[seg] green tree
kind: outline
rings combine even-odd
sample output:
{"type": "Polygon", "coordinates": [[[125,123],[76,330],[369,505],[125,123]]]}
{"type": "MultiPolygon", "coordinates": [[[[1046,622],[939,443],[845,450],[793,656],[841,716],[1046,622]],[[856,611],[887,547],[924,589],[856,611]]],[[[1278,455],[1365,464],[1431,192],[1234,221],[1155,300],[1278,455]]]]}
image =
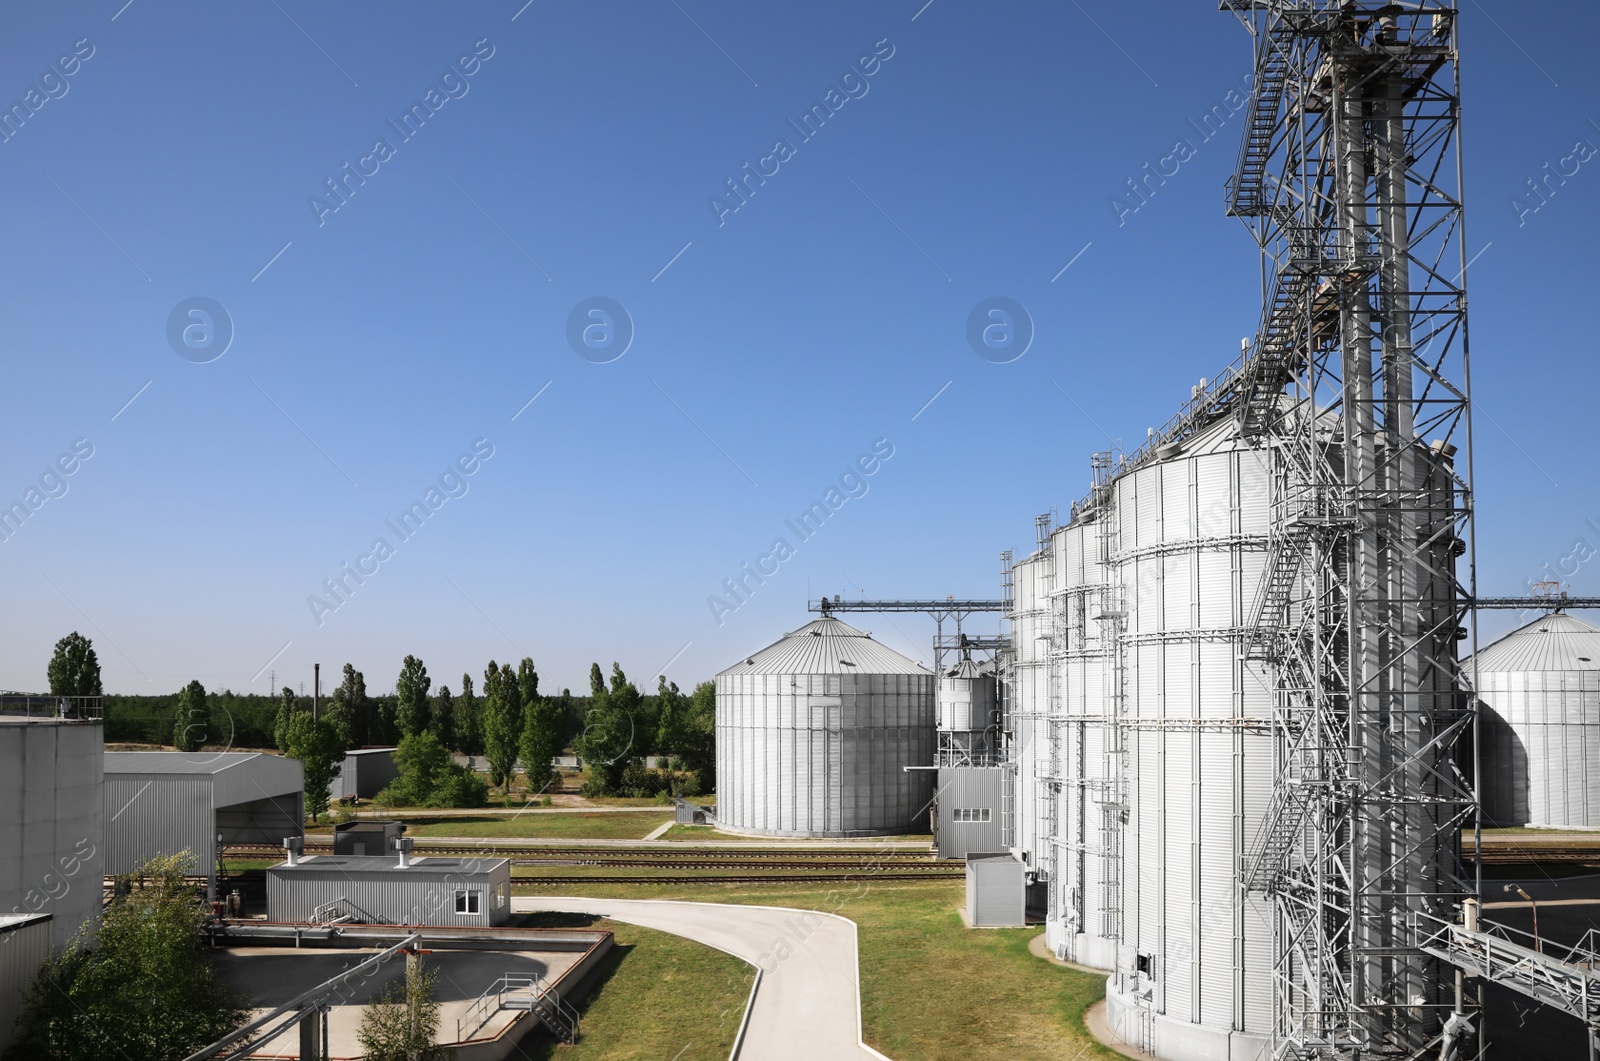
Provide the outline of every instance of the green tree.
{"type": "Polygon", "coordinates": [[[47,671],[50,693],[56,696],[97,696],[103,693],[99,663],[91,641],[74,631],[56,643],[47,671]]]}
{"type": "Polygon", "coordinates": [[[184,874],[194,872],[194,858],[185,853],[154,858],[129,879],[138,883],[104,910],[97,923],[86,924],[61,953],[46,961],[31,984],[16,1026],[16,1040],[6,1056],[9,1061],[124,1061],[130,1058],[176,1061],[228,1034],[243,1023],[249,1012],[244,1002],[216,982],[201,942],[200,927],[206,916],[184,874]]]}
{"type": "Polygon", "coordinates": [[[532,658],[524,657],[519,663],[516,676],[517,687],[520,695],[520,706],[525,709],[539,699],[538,687],[539,683],[539,677],[532,658]]]}
{"type": "Polygon", "coordinates": [[[440,685],[434,699],[432,709],[432,730],[447,749],[454,749],[456,745],[455,722],[455,706],[454,699],[448,686],[440,685]]]}
{"type": "Polygon", "coordinates": [[[297,708],[297,699],[292,689],[286,685],[281,691],[278,701],[279,705],[275,716],[273,730],[273,740],[280,753],[288,751],[288,730],[290,721],[297,708]]]}
{"type": "Polygon", "coordinates": [[[386,806],[463,807],[482,807],[487,801],[487,786],[480,776],[455,762],[438,738],[430,730],[402,738],[395,755],[399,776],[376,797],[379,803],[386,806]]]}
{"type": "Polygon", "coordinates": [[[390,984],[372,1005],[367,1006],[357,1035],[366,1061],[443,1061],[451,1055],[435,1045],[440,1019],[440,1005],[434,998],[435,976],[422,963],[420,956],[408,956],[404,985],[390,984]]]}
{"type": "Polygon", "coordinates": [[[492,659],[485,671],[482,722],[484,753],[489,765],[491,783],[502,787],[502,794],[508,797],[518,755],[522,726],[521,693],[515,674],[509,664],[497,665],[492,659]]]}
{"type": "Polygon", "coordinates": [[[693,791],[702,794],[714,794],[716,790],[716,711],[714,682],[706,681],[698,684],[688,699],[684,722],[679,731],[679,743],[675,754],[683,768],[691,774],[693,791]]]}
{"type": "Polygon", "coordinates": [[[179,752],[190,752],[197,750],[205,743],[208,717],[206,692],[199,680],[192,680],[178,695],[173,724],[173,745],[179,752]]]}
{"type": "Polygon", "coordinates": [[[658,685],[656,696],[658,707],[656,722],[657,727],[655,747],[660,754],[673,757],[680,755],[685,736],[684,731],[687,721],[687,698],[682,695],[675,683],[668,683],[664,676],[658,676],[658,685]]]}
{"type": "Polygon", "coordinates": [[[462,677],[461,690],[455,705],[455,750],[467,755],[474,756],[483,754],[481,702],[474,694],[474,683],[471,675],[464,673],[462,677]]]}
{"type": "Polygon", "coordinates": [[[342,682],[335,690],[327,714],[332,720],[346,749],[358,747],[369,742],[373,728],[371,703],[367,695],[364,676],[347,662],[343,668],[342,682]]]}
{"type": "Polygon", "coordinates": [[[637,690],[628,680],[618,664],[613,663],[611,689],[606,689],[601,679],[598,663],[591,666],[591,702],[585,717],[585,728],[577,744],[578,754],[584,759],[587,776],[585,787],[588,795],[615,795],[622,787],[622,777],[628,766],[630,758],[635,757],[635,718],[640,698],[637,690]]]}
{"type": "Polygon", "coordinates": [[[340,774],[346,746],[336,721],[325,716],[314,720],[310,712],[296,711],[288,727],[286,756],[300,761],[304,769],[304,796],[307,811],[315,822],[328,810],[332,780],[340,774]]]}
{"type": "Polygon", "coordinates": [[[396,721],[401,737],[417,734],[431,727],[432,721],[428,692],[432,684],[423,661],[411,655],[406,655],[396,685],[397,707],[396,721]]]}
{"type": "Polygon", "coordinates": [[[554,761],[561,753],[565,745],[566,727],[565,714],[560,704],[541,698],[525,710],[519,750],[522,765],[527,777],[529,788],[537,792],[547,791],[553,784],[557,775],[554,761]]]}

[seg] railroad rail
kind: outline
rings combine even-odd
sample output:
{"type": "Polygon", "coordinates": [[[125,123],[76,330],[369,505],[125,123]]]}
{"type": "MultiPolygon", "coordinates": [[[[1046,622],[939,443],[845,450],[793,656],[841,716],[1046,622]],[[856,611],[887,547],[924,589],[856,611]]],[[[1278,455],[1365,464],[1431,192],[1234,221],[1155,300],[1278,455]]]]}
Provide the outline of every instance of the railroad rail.
{"type": "Polygon", "coordinates": [[[965,869],[952,868],[937,872],[907,873],[890,872],[884,873],[858,872],[854,873],[737,875],[681,876],[565,876],[513,877],[512,884],[517,887],[584,886],[599,884],[656,885],[750,884],[792,884],[845,882],[858,883],[864,880],[875,882],[911,882],[963,878],[965,869]]]}
{"type": "MultiPolygon", "coordinates": [[[[800,849],[743,851],[735,849],[702,849],[678,850],[581,847],[502,847],[488,841],[483,845],[446,844],[426,847],[419,843],[414,850],[413,855],[503,857],[512,859],[514,864],[647,865],[671,866],[690,861],[706,865],[763,864],[777,865],[787,862],[806,865],[831,863],[853,865],[874,862],[911,866],[932,864],[931,852],[821,849],[813,851],[800,849]]],[[[248,859],[282,857],[282,848],[270,845],[235,845],[225,848],[225,859],[248,859]]],[[[331,854],[331,844],[306,843],[304,854],[331,854]]]]}

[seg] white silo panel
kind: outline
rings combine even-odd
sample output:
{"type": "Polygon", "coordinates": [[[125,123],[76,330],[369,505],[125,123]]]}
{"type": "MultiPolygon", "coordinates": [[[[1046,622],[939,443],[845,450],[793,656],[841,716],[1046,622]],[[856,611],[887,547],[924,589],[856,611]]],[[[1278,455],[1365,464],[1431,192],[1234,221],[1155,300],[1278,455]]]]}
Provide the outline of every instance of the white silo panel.
{"type": "MultiPolygon", "coordinates": [[[[1243,968],[1253,973],[1242,977],[1242,999],[1246,1032],[1266,1034],[1271,1028],[1274,987],[1271,976],[1253,974],[1255,970],[1271,969],[1273,960],[1273,914],[1271,904],[1258,894],[1250,893],[1244,896],[1240,919],[1244,937],[1243,968]]],[[[1237,738],[1242,760],[1237,775],[1243,814],[1241,829],[1236,834],[1244,852],[1248,852],[1268,811],[1274,782],[1271,767],[1273,759],[1273,738],[1266,734],[1244,733],[1237,738]]]]}
{"type": "Polygon", "coordinates": [[[1237,891],[1233,883],[1236,866],[1235,816],[1241,808],[1240,795],[1234,782],[1236,774],[1235,756],[1240,746],[1238,733],[1200,730],[1199,787],[1197,813],[1199,818],[1198,867],[1197,874],[1200,948],[1199,1021],[1221,1027],[1229,1027],[1235,1016],[1236,903],[1237,891]]]}
{"type": "Polygon", "coordinates": [[[1194,573],[1193,553],[1187,551],[1160,557],[1161,571],[1162,601],[1161,630],[1180,630],[1193,628],[1192,614],[1196,595],[1194,573]]]}
{"type": "Polygon", "coordinates": [[[1162,716],[1161,705],[1160,664],[1161,644],[1137,644],[1124,650],[1133,670],[1131,686],[1135,697],[1133,715],[1140,718],[1156,718],[1162,716]]]}
{"type": "Polygon", "coordinates": [[[1162,733],[1165,761],[1162,771],[1163,811],[1161,820],[1164,891],[1162,910],[1161,970],[1166,977],[1166,1011],[1188,1020],[1194,1020],[1194,904],[1196,893],[1194,846],[1196,839],[1194,827],[1195,807],[1193,732],[1162,733]]]}
{"type": "Polygon", "coordinates": [[[1232,454],[1235,467],[1235,495],[1238,523],[1237,533],[1265,538],[1270,532],[1271,508],[1269,497],[1269,477],[1266,453],[1250,450],[1239,450],[1232,454]]]}
{"type": "MultiPolygon", "coordinates": [[[[1219,629],[1244,625],[1236,616],[1236,603],[1240,595],[1238,588],[1239,575],[1236,569],[1239,558],[1237,550],[1202,550],[1197,556],[1197,572],[1199,615],[1199,624],[1202,628],[1219,629]]],[[[1256,582],[1247,582],[1253,594],[1256,582]]]]}
{"type": "Polygon", "coordinates": [[[1147,729],[1128,734],[1137,775],[1130,784],[1136,802],[1129,812],[1128,825],[1134,832],[1133,843],[1126,846],[1136,856],[1124,872],[1124,881],[1138,882],[1132,902],[1125,904],[1134,915],[1130,939],[1142,953],[1149,953],[1159,947],[1161,923],[1160,910],[1164,857],[1159,819],[1162,806],[1160,736],[1158,731],[1147,729]]]}
{"type": "Polygon", "coordinates": [[[1195,717],[1194,682],[1194,642],[1185,640],[1171,642],[1158,646],[1157,650],[1162,658],[1161,688],[1162,692],[1162,717],[1186,719],[1195,717]]]}
{"type": "Polygon", "coordinates": [[[1235,504],[1232,488],[1235,463],[1226,456],[1208,456],[1194,461],[1196,508],[1195,536],[1199,538],[1223,538],[1233,533],[1235,504]]]}
{"type": "MultiPolygon", "coordinates": [[[[1237,647],[1233,642],[1205,641],[1194,643],[1198,658],[1198,703],[1193,717],[1228,718],[1235,715],[1235,690],[1241,688],[1237,663],[1237,647]]],[[[1230,762],[1228,768],[1231,774],[1232,766],[1230,762]]]]}
{"type": "Polygon", "coordinates": [[[1136,517],[1136,527],[1133,548],[1145,548],[1162,540],[1161,511],[1160,466],[1151,466],[1134,473],[1134,505],[1136,517]]]}
{"type": "Polygon", "coordinates": [[[1188,460],[1175,460],[1160,465],[1161,515],[1161,534],[1164,541],[1178,541],[1194,538],[1193,498],[1191,491],[1191,471],[1194,461],[1188,460]]]}

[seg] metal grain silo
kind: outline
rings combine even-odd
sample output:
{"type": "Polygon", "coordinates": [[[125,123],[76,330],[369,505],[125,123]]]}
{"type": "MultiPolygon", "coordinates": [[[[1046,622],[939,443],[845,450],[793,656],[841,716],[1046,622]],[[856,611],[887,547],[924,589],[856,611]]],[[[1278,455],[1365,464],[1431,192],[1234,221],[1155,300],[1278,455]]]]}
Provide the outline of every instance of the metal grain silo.
{"type": "Polygon", "coordinates": [[[1485,817],[1496,824],[1589,828],[1600,827],[1600,629],[1558,611],[1528,624],[1479,651],[1476,657],[1478,695],[1485,709],[1480,730],[1483,746],[1480,762],[1485,817]]]}
{"type": "Polygon", "coordinates": [[[997,685],[993,666],[980,664],[968,658],[964,658],[939,676],[937,687],[937,727],[939,732],[941,762],[963,760],[985,765],[992,754],[993,738],[997,715],[997,685]]]}
{"type": "Polygon", "coordinates": [[[1119,902],[1115,831],[1119,826],[1120,800],[1112,788],[1112,728],[1106,713],[1106,681],[1103,629],[1107,621],[1104,585],[1104,525],[1091,510],[1074,514],[1073,522],[1054,532],[1051,541],[1056,581],[1051,600],[1052,656],[1047,677],[1047,731],[1040,752],[1055,800],[1046,919],[1047,945],[1060,956],[1102,969],[1112,967],[1119,902]]]}
{"type": "Polygon", "coordinates": [[[1128,810],[1121,842],[1121,929],[1114,974],[1108,984],[1108,1016],[1123,1036],[1166,1058],[1251,1057],[1265,1046],[1272,1016],[1272,928],[1265,900],[1239,888],[1238,870],[1266,812],[1274,781],[1272,743],[1264,725],[1273,712],[1270,678],[1261,665],[1246,660],[1245,635],[1267,554],[1269,514],[1267,459],[1262,452],[1236,444],[1230,422],[1188,441],[1186,446],[1122,476],[1111,485],[1110,575],[1122,604],[1108,665],[1122,667],[1124,681],[1111,687],[1126,749],[1121,785],[1128,810]]]}
{"type": "Polygon", "coordinates": [[[935,748],[934,675],[929,669],[826,614],[716,676],[716,717],[719,826],[733,831],[786,836],[853,836],[899,834],[927,829],[935,748]]]}
{"type": "Polygon", "coordinates": [[[1010,728],[1011,752],[1016,772],[1014,792],[1014,848],[1033,877],[1048,876],[1047,850],[1052,829],[1044,796],[1044,771],[1048,769],[1046,730],[1049,596],[1053,583],[1053,559],[1047,545],[1013,567],[1015,597],[1012,615],[1012,661],[1010,671],[1010,708],[1007,721],[1010,728]]]}

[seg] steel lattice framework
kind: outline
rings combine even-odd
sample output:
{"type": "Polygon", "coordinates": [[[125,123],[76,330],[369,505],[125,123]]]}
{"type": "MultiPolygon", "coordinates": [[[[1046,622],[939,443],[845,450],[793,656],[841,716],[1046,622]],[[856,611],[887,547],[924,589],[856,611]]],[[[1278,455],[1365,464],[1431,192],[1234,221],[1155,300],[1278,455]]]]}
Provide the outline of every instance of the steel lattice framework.
{"type": "Polygon", "coordinates": [[[1243,433],[1272,456],[1272,539],[1268,567],[1253,607],[1250,654],[1269,663],[1275,687],[1273,798],[1241,873],[1244,887],[1269,895],[1275,914],[1273,1055],[1277,1058],[1409,1058],[1438,1053],[1445,1023],[1461,1004],[1444,969],[1417,936],[1418,917],[1451,919],[1474,891],[1458,857],[1460,830],[1476,823],[1476,796],[1453,754],[1474,717],[1459,693],[1456,642],[1467,635],[1473,576],[1455,571],[1471,537],[1469,389],[1455,11],[1448,6],[1360,4],[1335,0],[1221,0],[1255,36],[1255,84],[1237,170],[1227,189],[1229,213],[1242,218],[1261,247],[1269,276],[1260,331],[1239,365],[1185,411],[1191,417],[1235,416],[1243,433]]]}

